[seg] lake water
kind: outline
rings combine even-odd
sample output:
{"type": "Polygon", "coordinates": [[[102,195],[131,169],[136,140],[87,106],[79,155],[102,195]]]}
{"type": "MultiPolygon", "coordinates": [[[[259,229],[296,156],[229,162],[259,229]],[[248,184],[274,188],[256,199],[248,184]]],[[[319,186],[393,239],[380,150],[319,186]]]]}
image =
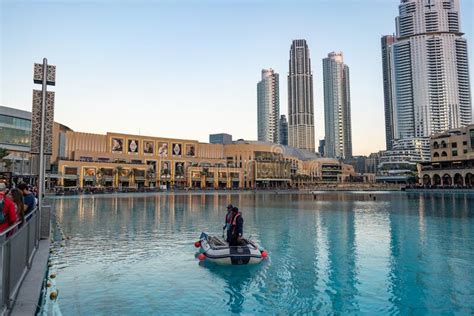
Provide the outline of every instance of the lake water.
{"type": "Polygon", "coordinates": [[[114,195],[71,197],[50,200],[56,215],[53,226],[55,235],[50,272],[56,274],[48,291],[59,291],[59,298],[53,302],[47,299],[43,314],[85,315],[191,314],[196,315],[317,313],[324,314],[471,314],[474,310],[474,195],[456,194],[360,193],[321,193],[316,196],[297,194],[264,194],[242,193],[114,195]],[[218,266],[208,263],[200,264],[195,257],[194,243],[202,231],[220,234],[225,213],[225,206],[230,203],[239,206],[245,221],[244,232],[269,252],[269,259],[257,266],[218,266]]]}

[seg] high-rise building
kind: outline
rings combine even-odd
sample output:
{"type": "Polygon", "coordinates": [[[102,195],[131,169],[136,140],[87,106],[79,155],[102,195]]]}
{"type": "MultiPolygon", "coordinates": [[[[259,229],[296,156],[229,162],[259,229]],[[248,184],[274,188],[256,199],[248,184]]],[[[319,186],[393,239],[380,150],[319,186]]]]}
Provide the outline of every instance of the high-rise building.
{"type": "Polygon", "coordinates": [[[209,143],[214,144],[228,144],[232,143],[232,135],[224,133],[219,133],[217,134],[210,134],[209,137],[209,143]]]}
{"type": "Polygon", "coordinates": [[[311,70],[311,65],[308,46],[305,39],[293,40],[290,50],[288,81],[288,102],[289,138],[288,142],[290,146],[314,152],[315,150],[314,110],[313,99],[313,78],[311,70]]]}
{"type": "Polygon", "coordinates": [[[386,147],[387,151],[388,150],[392,149],[394,136],[393,111],[392,81],[391,72],[392,63],[391,46],[395,41],[395,36],[391,35],[386,35],[381,38],[382,56],[383,77],[384,99],[385,125],[386,147]]]}
{"type": "Polygon", "coordinates": [[[459,0],[401,0],[399,7],[399,15],[396,19],[396,37],[392,43],[382,40],[382,49],[390,50],[384,55],[389,57],[390,69],[384,66],[384,70],[389,69],[391,82],[384,86],[386,95],[392,96],[392,113],[393,139],[418,138],[426,138],[433,134],[470,124],[472,119],[472,112],[468,64],[467,43],[460,29],[460,17],[459,0]]]}
{"type": "Polygon", "coordinates": [[[325,157],[325,139],[320,139],[319,142],[318,151],[322,157],[325,157]]]}
{"type": "Polygon", "coordinates": [[[282,145],[288,145],[288,123],[287,119],[285,115],[281,115],[279,123],[279,143],[282,145]]]}
{"type": "Polygon", "coordinates": [[[279,121],[280,117],[279,112],[280,107],[279,104],[279,75],[271,68],[262,70],[262,79],[257,85],[257,97],[258,119],[258,140],[275,143],[279,143],[279,121]]]}
{"type": "Polygon", "coordinates": [[[351,122],[350,99],[349,67],[343,63],[343,52],[330,52],[327,58],[323,59],[324,102],[325,116],[325,153],[326,157],[343,159],[352,157],[352,143],[351,122]]]}

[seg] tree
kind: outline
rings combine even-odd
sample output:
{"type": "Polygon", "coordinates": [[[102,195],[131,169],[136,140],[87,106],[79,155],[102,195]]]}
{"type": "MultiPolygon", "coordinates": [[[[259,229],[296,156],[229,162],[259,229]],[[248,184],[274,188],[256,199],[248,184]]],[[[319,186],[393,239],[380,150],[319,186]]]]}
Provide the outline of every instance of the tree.
{"type": "Polygon", "coordinates": [[[122,176],[123,170],[124,170],[122,166],[117,166],[114,170],[114,181],[117,187],[118,187],[120,180],[121,174],[122,176]]]}
{"type": "Polygon", "coordinates": [[[10,160],[4,159],[6,157],[11,153],[6,149],[4,148],[0,148],[0,162],[4,165],[7,170],[9,169],[12,163],[10,160]]]}

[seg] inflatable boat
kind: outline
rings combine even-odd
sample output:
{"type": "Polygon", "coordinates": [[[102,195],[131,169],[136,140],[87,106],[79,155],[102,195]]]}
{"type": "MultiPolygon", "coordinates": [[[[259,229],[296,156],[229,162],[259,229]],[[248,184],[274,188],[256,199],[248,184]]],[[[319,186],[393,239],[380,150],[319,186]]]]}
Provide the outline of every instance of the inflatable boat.
{"type": "Polygon", "coordinates": [[[195,243],[195,246],[201,248],[201,253],[199,256],[199,260],[208,260],[217,264],[224,265],[236,265],[257,264],[259,263],[268,256],[267,252],[258,248],[255,243],[248,239],[242,239],[242,246],[231,246],[223,239],[215,236],[211,236],[203,232],[200,237],[200,240],[195,243]]]}

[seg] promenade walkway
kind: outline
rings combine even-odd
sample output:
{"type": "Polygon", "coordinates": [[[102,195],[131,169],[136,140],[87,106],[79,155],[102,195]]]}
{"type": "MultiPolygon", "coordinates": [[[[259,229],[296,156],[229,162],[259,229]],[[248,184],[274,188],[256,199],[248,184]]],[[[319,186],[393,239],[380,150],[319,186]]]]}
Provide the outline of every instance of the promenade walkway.
{"type": "Polygon", "coordinates": [[[49,254],[50,222],[50,207],[43,207],[43,210],[36,209],[25,217],[27,220],[20,227],[20,222],[14,225],[0,235],[0,264],[1,278],[0,301],[0,315],[34,315],[37,310],[47,266],[49,254]]]}

